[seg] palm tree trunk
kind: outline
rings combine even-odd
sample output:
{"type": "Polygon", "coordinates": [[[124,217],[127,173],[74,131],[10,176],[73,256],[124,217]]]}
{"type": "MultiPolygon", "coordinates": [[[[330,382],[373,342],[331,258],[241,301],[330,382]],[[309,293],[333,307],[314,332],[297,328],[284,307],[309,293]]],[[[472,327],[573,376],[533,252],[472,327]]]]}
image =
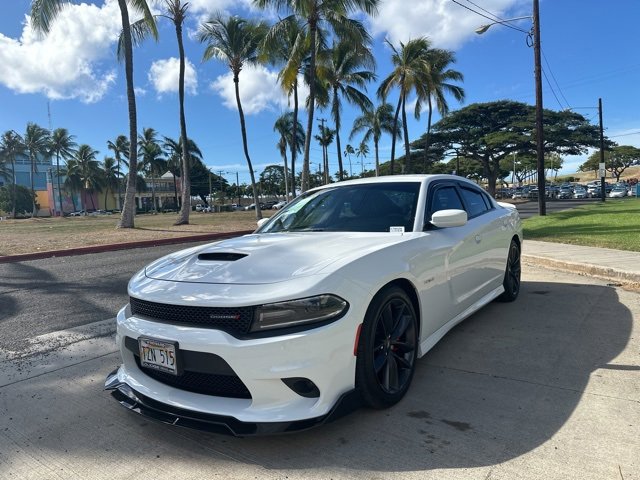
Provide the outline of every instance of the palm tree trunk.
{"type": "Polygon", "coordinates": [[[402,102],[402,94],[400,94],[397,107],[395,112],[392,136],[391,156],[390,163],[390,174],[393,175],[394,173],[395,148],[398,125],[398,120],[400,109],[402,102]]]}
{"type": "Polygon", "coordinates": [[[311,48],[309,80],[310,78],[309,91],[309,98],[308,117],[304,150],[304,156],[302,174],[302,193],[309,189],[309,182],[310,168],[309,161],[310,145],[313,127],[315,101],[316,61],[317,25],[316,21],[309,21],[311,48]]]}
{"type": "Polygon", "coordinates": [[[178,199],[177,188],[176,179],[176,175],[172,172],[173,179],[174,193],[174,199],[176,211],[178,208],[178,204],[179,206],[178,199]]]}
{"type": "MultiPolygon", "coordinates": [[[[297,135],[298,113],[299,108],[298,104],[298,100],[297,79],[296,80],[293,87],[294,102],[293,119],[293,134],[291,146],[291,187],[290,189],[292,198],[296,198],[295,173],[295,165],[297,153],[297,135]]],[[[289,198],[286,199],[289,201],[289,198]]]]}
{"type": "Polygon", "coordinates": [[[33,157],[33,155],[32,154],[30,169],[30,179],[31,189],[33,197],[32,202],[32,218],[36,218],[36,197],[34,185],[35,162],[36,161],[33,157]]]}
{"type": "Polygon", "coordinates": [[[338,100],[338,94],[337,87],[334,87],[333,104],[333,108],[336,131],[336,142],[338,158],[339,174],[339,180],[342,181],[343,179],[343,167],[341,145],[339,132],[340,130],[340,118],[338,100]]]}
{"type": "Polygon", "coordinates": [[[12,170],[12,177],[13,181],[12,188],[12,218],[15,219],[16,217],[16,182],[15,159],[15,154],[13,154],[11,158],[12,170]]]}
{"type": "Polygon", "coordinates": [[[405,106],[406,100],[406,95],[403,95],[402,106],[402,116],[404,136],[405,160],[403,166],[403,173],[412,173],[412,167],[410,153],[410,149],[408,135],[408,128],[406,118],[406,110],[405,106]]]}
{"type": "Polygon", "coordinates": [[[63,217],[64,213],[62,203],[62,198],[60,180],[59,158],[59,152],[56,152],[56,168],[57,182],[58,192],[60,211],[60,217],[63,217]]]}
{"type": "Polygon", "coordinates": [[[286,197],[285,197],[288,202],[289,199],[289,185],[288,180],[289,182],[288,175],[288,161],[286,151],[286,146],[283,150],[284,170],[285,193],[286,197]]]}
{"type": "Polygon", "coordinates": [[[246,160],[248,165],[251,181],[256,213],[256,219],[259,220],[262,218],[259,201],[258,193],[255,181],[255,177],[248,149],[245,120],[242,108],[239,91],[239,80],[238,73],[234,72],[235,95],[240,118],[243,147],[246,160]]]}
{"type": "Polygon", "coordinates": [[[130,139],[129,156],[129,173],[128,177],[124,203],[118,228],[134,228],[136,183],[137,171],[137,116],[133,77],[133,56],[130,23],[127,4],[127,0],[118,0],[120,11],[123,31],[125,66],[129,120],[129,135],[130,139]]]}
{"type": "Polygon", "coordinates": [[[375,172],[376,177],[379,176],[379,153],[378,140],[374,141],[375,159],[375,172]]]}
{"type": "Polygon", "coordinates": [[[180,131],[182,146],[182,190],[181,194],[182,200],[182,204],[178,218],[174,224],[177,225],[189,224],[189,219],[191,208],[191,204],[190,200],[191,194],[190,169],[190,159],[184,107],[184,88],[185,66],[185,55],[182,36],[182,25],[176,22],[176,33],[179,51],[180,62],[179,79],[179,101],[180,131]]]}
{"type": "Polygon", "coordinates": [[[120,166],[121,159],[119,154],[117,154],[117,164],[118,174],[117,178],[118,196],[117,208],[121,210],[122,209],[121,190],[121,164],[120,166]]]}
{"type": "Polygon", "coordinates": [[[429,96],[428,101],[428,114],[427,129],[426,133],[424,150],[425,170],[428,162],[428,151],[430,143],[430,132],[431,128],[432,118],[433,109],[431,96],[429,96]]]}
{"type": "Polygon", "coordinates": [[[323,152],[323,157],[324,179],[324,183],[325,185],[329,183],[329,175],[330,177],[329,170],[328,149],[328,145],[327,145],[323,142],[322,146],[323,152]]]}
{"type": "Polygon", "coordinates": [[[152,211],[156,213],[156,203],[155,190],[155,186],[154,169],[152,168],[150,172],[151,174],[152,197],[152,211]]]}
{"type": "Polygon", "coordinates": [[[75,205],[74,191],[72,187],[71,190],[71,197],[73,209],[74,212],[77,211],[76,204],[75,205]]]}

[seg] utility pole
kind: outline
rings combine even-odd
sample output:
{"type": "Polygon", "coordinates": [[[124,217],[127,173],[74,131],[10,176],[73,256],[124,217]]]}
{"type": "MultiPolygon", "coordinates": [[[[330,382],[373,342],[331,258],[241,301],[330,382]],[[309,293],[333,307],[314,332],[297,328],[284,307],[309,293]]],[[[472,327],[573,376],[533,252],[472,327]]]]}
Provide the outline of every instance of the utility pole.
{"type": "Polygon", "coordinates": [[[543,131],[543,108],[541,68],[541,49],[540,32],[539,9],[539,0],[533,0],[533,27],[535,90],[536,104],[536,131],[537,153],[537,175],[538,197],[538,212],[540,216],[546,216],[545,190],[546,184],[544,170],[544,154],[543,131]]]}
{"type": "Polygon", "coordinates": [[[238,207],[242,206],[241,205],[241,202],[239,184],[239,175],[237,171],[236,173],[236,191],[238,199],[238,207]]]}
{"type": "Polygon", "coordinates": [[[601,179],[601,198],[602,202],[605,202],[606,195],[605,188],[605,175],[604,164],[605,166],[604,150],[603,122],[602,104],[602,100],[600,97],[598,106],[599,112],[599,119],[600,141],[600,167],[602,167],[602,171],[600,171],[601,179]]]}
{"type": "Polygon", "coordinates": [[[219,171],[219,181],[221,201],[221,207],[224,203],[223,186],[223,176],[222,178],[223,171],[219,171]]]}
{"type": "Polygon", "coordinates": [[[211,174],[212,176],[210,169],[209,172],[209,176],[208,174],[209,182],[209,199],[208,197],[209,202],[211,201],[212,191],[212,181],[211,174]]]}

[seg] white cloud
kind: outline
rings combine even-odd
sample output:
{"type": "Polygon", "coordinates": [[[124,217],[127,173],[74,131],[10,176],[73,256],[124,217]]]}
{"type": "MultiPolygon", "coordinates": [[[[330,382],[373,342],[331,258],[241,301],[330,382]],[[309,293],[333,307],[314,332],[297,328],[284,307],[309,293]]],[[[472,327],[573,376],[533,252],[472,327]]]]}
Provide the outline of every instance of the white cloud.
{"type": "MultiPolygon", "coordinates": [[[[178,91],[179,81],[179,59],[175,57],[154,61],[150,68],[148,75],[149,80],[158,94],[178,91]]],[[[194,65],[187,59],[185,59],[185,91],[193,95],[197,94],[197,74],[194,65]]]]}
{"type": "MultiPolygon", "coordinates": [[[[380,4],[378,15],[371,19],[372,30],[374,35],[385,35],[395,46],[400,41],[404,42],[423,36],[430,37],[435,47],[456,49],[468,38],[476,35],[475,29],[490,21],[467,9],[449,0],[412,0],[409,7],[407,0],[386,0],[380,4]]],[[[495,14],[501,16],[518,4],[520,0],[483,0],[482,7],[495,14]]],[[[460,2],[474,9],[480,9],[462,0],[460,2]]],[[[506,17],[513,17],[518,15],[511,15],[507,13],[506,17]]]]}
{"type": "Polygon", "coordinates": [[[84,3],[65,7],[52,25],[48,36],[40,36],[31,29],[30,18],[26,16],[21,37],[16,39],[0,34],[0,83],[17,93],[42,93],[53,99],[66,99],[77,98],[86,103],[99,101],[115,81],[115,63],[113,58],[112,49],[121,29],[120,16],[117,0],[107,0],[102,7],[84,3]],[[106,67],[101,62],[107,58],[106,67]]]}
{"type": "MultiPolygon", "coordinates": [[[[245,114],[249,115],[258,113],[264,110],[279,111],[290,108],[289,101],[279,84],[277,72],[272,71],[263,66],[247,66],[241,71],[239,84],[242,107],[245,114]]],[[[211,88],[222,98],[224,106],[230,109],[237,110],[232,72],[217,77],[211,84],[211,88]]],[[[308,92],[307,86],[301,87],[299,89],[299,105],[303,108],[308,92]]],[[[300,81],[300,86],[304,82],[300,81]]]]}

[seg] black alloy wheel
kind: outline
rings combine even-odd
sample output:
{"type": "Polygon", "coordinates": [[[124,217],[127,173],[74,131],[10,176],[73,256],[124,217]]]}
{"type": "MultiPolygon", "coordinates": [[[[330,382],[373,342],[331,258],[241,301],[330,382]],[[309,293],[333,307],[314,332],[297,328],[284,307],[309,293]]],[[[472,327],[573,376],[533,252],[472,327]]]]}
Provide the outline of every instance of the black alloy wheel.
{"type": "Polygon", "coordinates": [[[509,251],[503,284],[504,291],[498,298],[499,301],[506,302],[512,302],[518,297],[521,283],[521,266],[520,249],[516,241],[512,239],[509,249],[509,251]]]}
{"type": "Polygon", "coordinates": [[[367,312],[361,333],[356,369],[356,384],[362,395],[365,404],[374,408],[386,408],[398,402],[404,395],[408,389],[413,376],[417,354],[417,318],[411,301],[403,290],[397,287],[391,287],[380,292],[374,299],[367,312]]]}

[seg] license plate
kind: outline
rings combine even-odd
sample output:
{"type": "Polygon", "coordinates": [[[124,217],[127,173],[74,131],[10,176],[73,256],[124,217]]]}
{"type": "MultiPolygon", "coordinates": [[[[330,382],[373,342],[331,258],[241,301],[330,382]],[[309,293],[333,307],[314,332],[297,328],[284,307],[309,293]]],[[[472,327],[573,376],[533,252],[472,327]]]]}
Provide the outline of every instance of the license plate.
{"type": "Polygon", "coordinates": [[[177,347],[177,343],[164,341],[148,338],[139,337],[139,344],[140,362],[142,367],[152,368],[157,370],[175,375],[178,375],[177,347]]]}

